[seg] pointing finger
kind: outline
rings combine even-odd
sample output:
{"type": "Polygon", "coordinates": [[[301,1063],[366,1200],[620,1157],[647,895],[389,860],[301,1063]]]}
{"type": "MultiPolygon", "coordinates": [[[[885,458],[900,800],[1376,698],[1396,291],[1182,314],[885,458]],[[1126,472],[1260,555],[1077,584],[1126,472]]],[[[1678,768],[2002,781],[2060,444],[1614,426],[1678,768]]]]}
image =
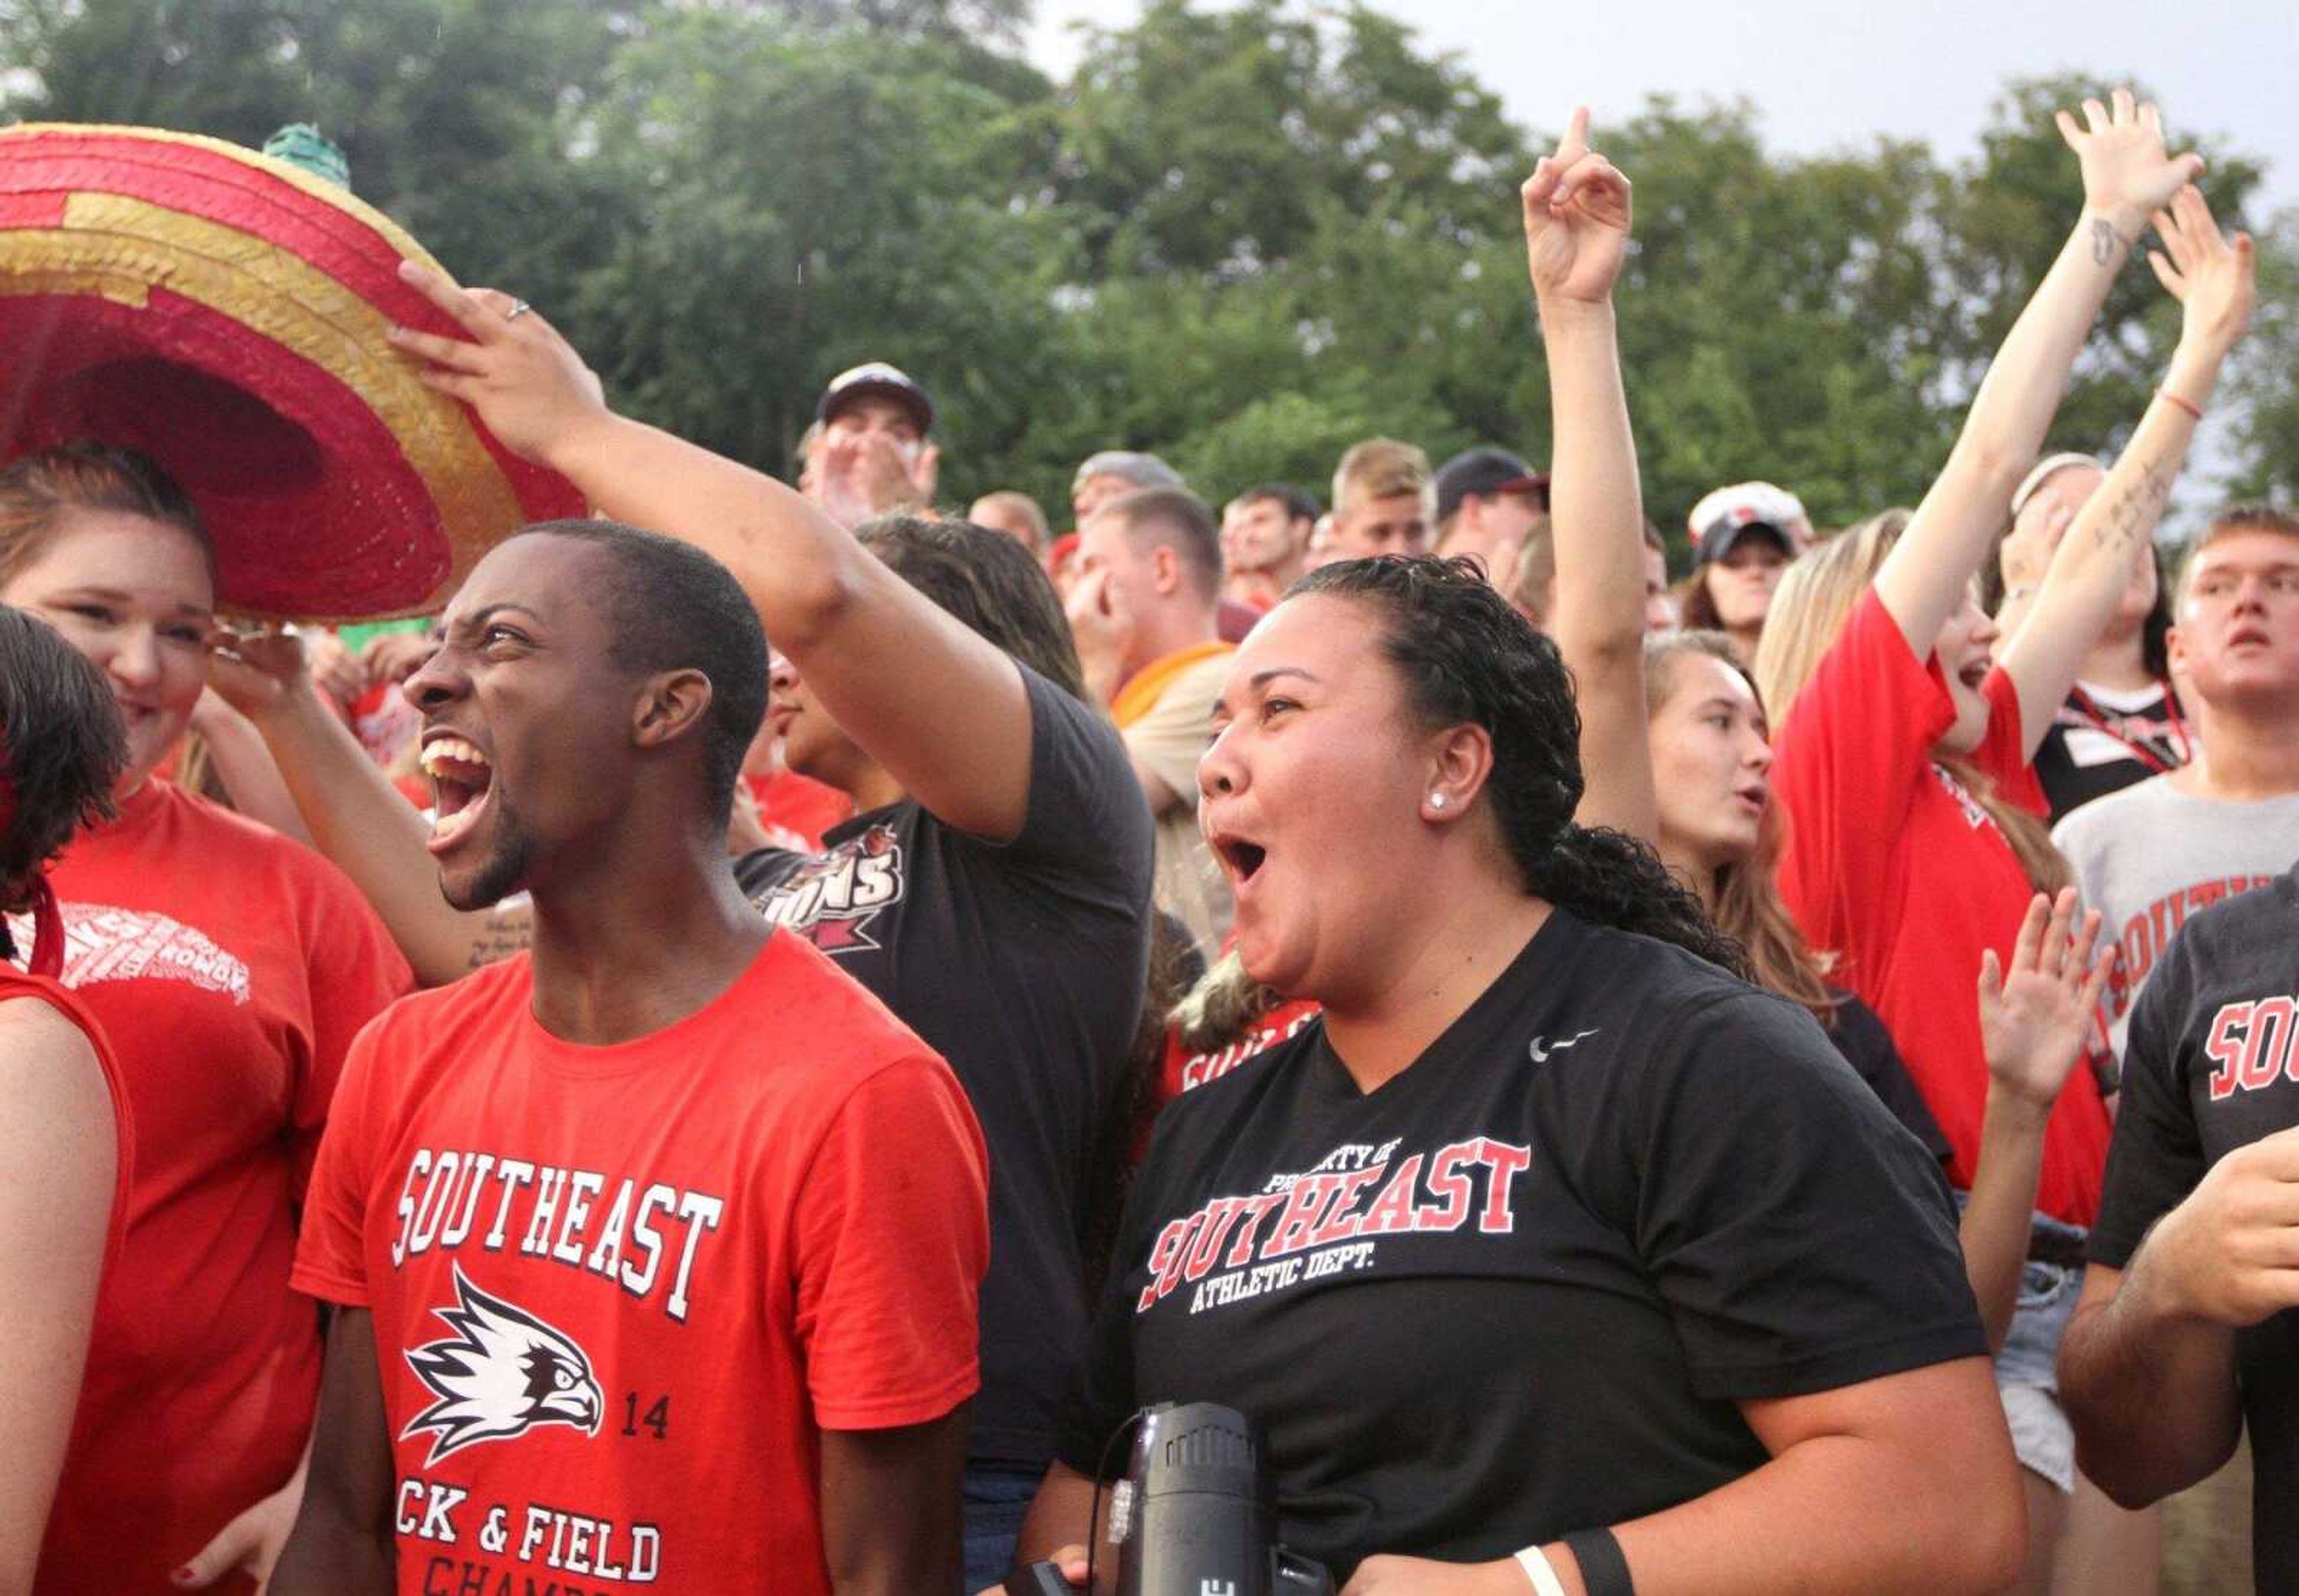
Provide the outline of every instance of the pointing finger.
{"type": "Polygon", "coordinates": [[[1568,121],[1567,128],[1557,146],[1556,157],[1560,165],[1568,166],[1588,151],[1589,108],[1583,105],[1575,108],[1568,121]]]}

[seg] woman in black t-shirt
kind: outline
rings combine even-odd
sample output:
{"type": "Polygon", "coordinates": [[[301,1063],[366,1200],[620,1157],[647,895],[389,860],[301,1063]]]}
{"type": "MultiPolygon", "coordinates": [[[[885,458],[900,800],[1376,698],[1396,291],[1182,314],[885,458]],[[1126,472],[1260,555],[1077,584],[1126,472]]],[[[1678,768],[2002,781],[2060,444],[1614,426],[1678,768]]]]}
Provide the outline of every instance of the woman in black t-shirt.
{"type": "Polygon", "coordinates": [[[2010,1577],[2021,1542],[2020,1490],[1938,1168],[1896,1127],[1805,1013],[1727,973],[1738,955],[1647,850],[1569,821],[1581,791],[1571,684],[1556,654],[1465,565],[1388,559],[1330,567],[1307,578],[1240,651],[1201,773],[1202,822],[1237,894],[1240,951],[1254,977],[1325,1005],[1323,1018],[1245,1071],[1178,1099],[1161,1121],[1141,1175],[1078,1394],[1023,1542],[1037,1556],[1079,1539],[1105,1439],[1141,1406],[1170,1399],[1225,1401],[1266,1426],[1284,1538],[1347,1577],[1473,1591],[1527,1546],[1596,1589],[1736,1586],[1987,1588],[2010,1577]]]}

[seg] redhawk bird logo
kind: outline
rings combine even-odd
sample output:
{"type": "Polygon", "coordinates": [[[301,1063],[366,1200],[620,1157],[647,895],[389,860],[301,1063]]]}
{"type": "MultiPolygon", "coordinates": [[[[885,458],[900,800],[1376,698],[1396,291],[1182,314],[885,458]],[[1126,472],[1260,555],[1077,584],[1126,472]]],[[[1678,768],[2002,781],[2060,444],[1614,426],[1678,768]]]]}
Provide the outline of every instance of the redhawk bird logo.
{"type": "Polygon", "coordinates": [[[604,1399],[586,1354],[570,1337],[536,1317],[473,1286],[457,1264],[452,1268],[458,1302],[431,1310],[456,1333],[454,1338],[430,1342],[403,1354],[418,1379],[438,1399],[408,1423],[399,1439],[434,1433],[427,1467],[470,1444],[517,1436],[539,1425],[563,1424],[594,1436],[601,1424],[604,1399]]]}

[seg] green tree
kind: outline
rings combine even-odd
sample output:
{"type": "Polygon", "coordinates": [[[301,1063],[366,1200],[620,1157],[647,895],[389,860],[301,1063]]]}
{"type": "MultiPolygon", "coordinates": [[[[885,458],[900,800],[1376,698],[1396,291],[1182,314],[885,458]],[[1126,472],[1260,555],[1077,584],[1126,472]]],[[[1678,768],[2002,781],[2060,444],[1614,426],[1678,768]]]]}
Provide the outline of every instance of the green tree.
{"type": "Polygon", "coordinates": [[[2281,212],[2257,238],[2260,276],[2258,305],[2245,343],[2237,351],[2231,377],[2223,384],[2221,405],[2233,407],[2236,462],[2228,486],[2233,497],[2273,500],[2287,507],[2299,504],[2299,386],[2293,379],[2299,368],[2299,206],[2281,212]]]}
{"type": "MultiPolygon", "coordinates": [[[[1029,204],[1030,171],[1042,162],[1042,119],[960,71],[959,46],[842,31],[805,35],[763,13],[698,10],[668,15],[618,54],[602,94],[581,121],[582,165],[637,221],[616,230],[601,262],[584,274],[571,309],[610,388],[651,420],[766,467],[784,467],[826,378],[871,357],[897,361],[928,387],[945,413],[946,490],[970,494],[1026,433],[1032,411],[1052,393],[1060,340],[1052,293],[1072,262],[1057,208],[1029,204]]],[[[1034,76],[1022,81],[1040,99],[1051,87],[1034,76]]]]}

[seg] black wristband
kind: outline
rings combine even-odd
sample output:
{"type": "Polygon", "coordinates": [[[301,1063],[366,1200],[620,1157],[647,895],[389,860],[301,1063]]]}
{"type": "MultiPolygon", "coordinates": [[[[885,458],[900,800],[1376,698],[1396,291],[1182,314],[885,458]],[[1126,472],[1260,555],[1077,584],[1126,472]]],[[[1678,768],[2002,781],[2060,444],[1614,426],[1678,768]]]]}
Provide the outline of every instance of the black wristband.
{"type": "Polygon", "coordinates": [[[1562,1537],[1562,1543],[1573,1554],[1588,1596],[1633,1596],[1634,1587],[1630,1569],[1613,1534],[1604,1527],[1572,1533],[1562,1537]]]}

